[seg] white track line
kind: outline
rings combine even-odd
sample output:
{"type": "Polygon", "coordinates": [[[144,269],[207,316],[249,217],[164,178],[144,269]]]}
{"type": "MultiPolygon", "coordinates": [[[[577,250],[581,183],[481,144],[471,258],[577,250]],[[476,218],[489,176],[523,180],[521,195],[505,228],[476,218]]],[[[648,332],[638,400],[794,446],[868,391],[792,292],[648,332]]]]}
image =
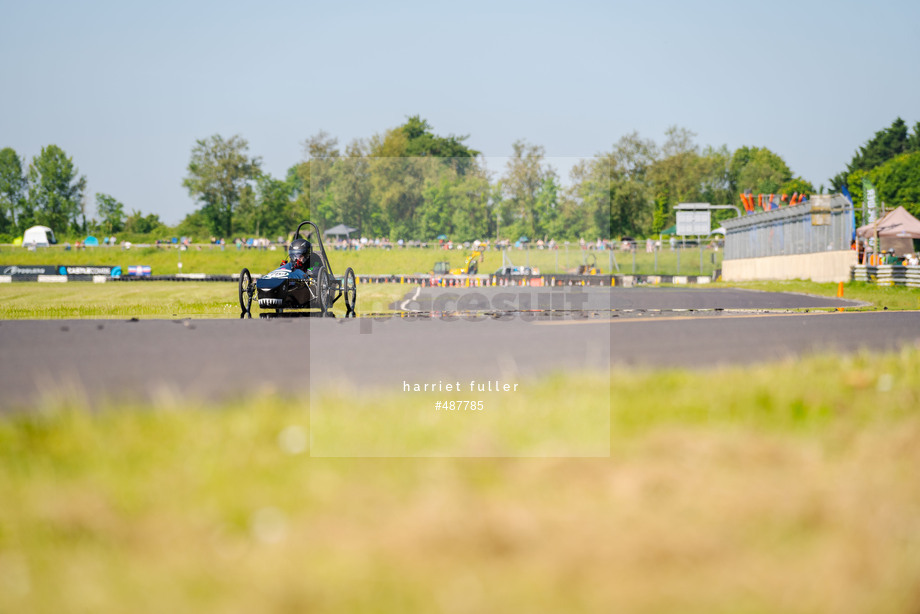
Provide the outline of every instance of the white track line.
{"type": "MultiPolygon", "coordinates": [[[[415,301],[420,293],[422,287],[418,286],[414,294],[411,298],[404,301],[400,304],[400,310],[404,311],[408,311],[407,307],[408,303],[415,301]]],[[[417,311],[416,309],[412,311],[417,311]]]]}

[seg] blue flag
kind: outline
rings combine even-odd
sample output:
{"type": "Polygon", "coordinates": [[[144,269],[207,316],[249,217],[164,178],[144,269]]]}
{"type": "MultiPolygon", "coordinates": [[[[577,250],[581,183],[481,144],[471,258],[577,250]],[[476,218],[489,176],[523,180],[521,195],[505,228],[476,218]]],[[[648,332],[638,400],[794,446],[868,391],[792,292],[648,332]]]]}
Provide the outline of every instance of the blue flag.
{"type": "Polygon", "coordinates": [[[849,201],[850,205],[850,221],[852,228],[851,238],[851,242],[856,240],[856,229],[855,208],[853,205],[853,201],[851,196],[846,185],[842,185],[841,188],[841,192],[844,197],[849,201]]]}
{"type": "Polygon", "coordinates": [[[853,201],[851,196],[846,185],[841,186],[841,192],[844,197],[849,201],[852,206],[853,202],[853,201]]]}

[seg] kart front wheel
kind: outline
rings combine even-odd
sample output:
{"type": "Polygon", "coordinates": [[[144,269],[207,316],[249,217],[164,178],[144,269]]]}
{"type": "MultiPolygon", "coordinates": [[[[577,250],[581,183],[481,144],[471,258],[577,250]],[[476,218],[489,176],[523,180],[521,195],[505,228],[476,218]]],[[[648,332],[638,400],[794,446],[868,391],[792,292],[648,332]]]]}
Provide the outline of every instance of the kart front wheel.
{"type": "Polygon", "coordinates": [[[251,305],[254,292],[254,285],[252,281],[252,277],[248,269],[244,268],[240,273],[239,284],[239,300],[241,308],[241,319],[247,316],[251,318],[251,305]]]}
{"type": "Polygon", "coordinates": [[[350,266],[346,271],[345,276],[343,281],[344,285],[344,296],[346,308],[346,317],[350,314],[355,315],[356,297],[357,292],[356,283],[356,277],[353,270],[350,266]]]}

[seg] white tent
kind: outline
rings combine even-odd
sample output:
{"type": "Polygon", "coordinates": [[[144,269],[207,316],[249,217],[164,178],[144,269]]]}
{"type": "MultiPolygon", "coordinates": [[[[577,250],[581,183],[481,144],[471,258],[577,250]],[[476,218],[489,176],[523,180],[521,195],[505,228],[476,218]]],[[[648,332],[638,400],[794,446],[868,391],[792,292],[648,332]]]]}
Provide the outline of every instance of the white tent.
{"type": "Polygon", "coordinates": [[[881,245],[877,248],[881,251],[893,250],[896,255],[906,255],[915,251],[914,240],[920,239],[920,221],[906,210],[903,206],[899,206],[874,223],[860,227],[857,231],[858,236],[866,238],[878,235],[881,245]]]}
{"type": "Polygon", "coordinates": [[[44,226],[33,226],[25,231],[22,243],[23,247],[46,247],[57,242],[51,228],[44,226]]]}
{"type": "Polygon", "coordinates": [[[337,237],[344,236],[347,238],[351,233],[356,231],[356,229],[347,226],[343,224],[339,224],[325,231],[324,235],[329,236],[337,237]]]}
{"type": "Polygon", "coordinates": [[[859,237],[871,237],[877,235],[884,238],[896,237],[901,238],[920,239],[920,221],[906,210],[903,206],[899,206],[874,223],[860,227],[857,231],[859,237]]]}

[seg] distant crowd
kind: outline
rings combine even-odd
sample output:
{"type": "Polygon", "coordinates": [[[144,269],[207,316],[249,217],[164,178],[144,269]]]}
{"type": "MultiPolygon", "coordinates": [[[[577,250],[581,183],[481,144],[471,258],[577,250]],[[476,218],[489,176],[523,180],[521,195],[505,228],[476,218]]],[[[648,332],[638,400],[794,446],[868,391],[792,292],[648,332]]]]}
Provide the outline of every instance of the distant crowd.
{"type": "Polygon", "coordinates": [[[858,251],[858,263],[872,266],[885,265],[893,265],[916,266],[920,265],[920,252],[908,252],[901,255],[897,255],[894,248],[891,248],[877,252],[873,244],[865,239],[858,239],[851,242],[851,249],[858,251]]]}
{"type": "MultiPolygon", "coordinates": [[[[515,249],[520,250],[530,249],[543,250],[574,249],[600,251],[614,250],[629,251],[638,249],[640,243],[630,237],[624,237],[618,240],[608,239],[565,241],[558,242],[554,239],[531,241],[523,237],[515,242],[509,239],[493,240],[456,241],[446,238],[440,238],[435,241],[404,240],[400,239],[394,242],[386,238],[341,238],[331,242],[335,250],[357,250],[373,248],[380,249],[425,248],[434,247],[445,250],[464,249],[473,249],[478,251],[515,249]]],[[[645,251],[650,252],[662,249],[662,241],[649,239],[645,240],[645,251]]],[[[723,244],[722,238],[710,240],[706,245],[709,249],[719,249],[723,244]]],[[[676,249],[682,242],[672,236],[668,244],[671,250],[676,249]]],[[[695,240],[683,245],[698,245],[695,240]]]]}

